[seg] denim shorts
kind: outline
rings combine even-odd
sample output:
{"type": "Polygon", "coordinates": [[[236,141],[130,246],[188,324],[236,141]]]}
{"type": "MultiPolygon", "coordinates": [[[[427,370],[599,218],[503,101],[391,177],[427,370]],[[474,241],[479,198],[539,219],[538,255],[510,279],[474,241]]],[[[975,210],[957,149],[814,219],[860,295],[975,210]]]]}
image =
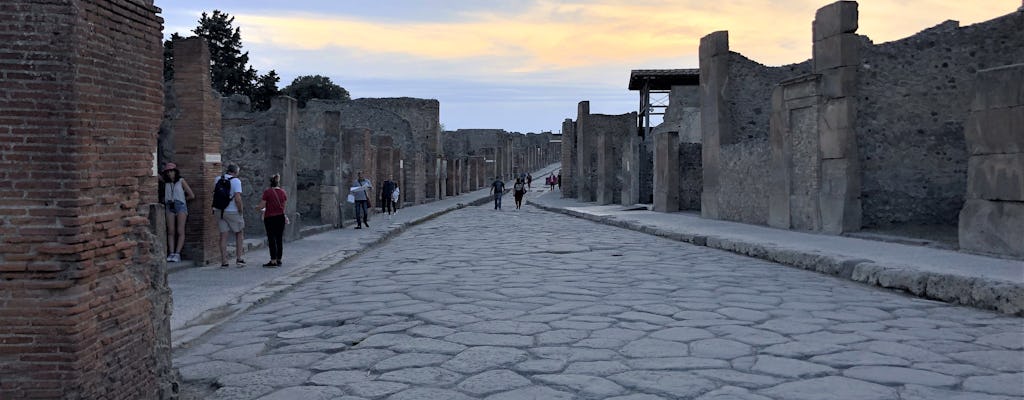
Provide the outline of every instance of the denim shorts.
{"type": "Polygon", "coordinates": [[[166,211],[175,214],[187,214],[188,212],[186,203],[182,201],[175,200],[172,202],[168,201],[165,206],[166,206],[166,211]]]}

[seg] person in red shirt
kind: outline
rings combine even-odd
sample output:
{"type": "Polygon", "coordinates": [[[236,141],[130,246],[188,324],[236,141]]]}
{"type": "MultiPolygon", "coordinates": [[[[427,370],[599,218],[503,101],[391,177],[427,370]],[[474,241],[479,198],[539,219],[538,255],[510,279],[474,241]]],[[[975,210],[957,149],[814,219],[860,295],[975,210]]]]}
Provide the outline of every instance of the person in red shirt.
{"type": "Polygon", "coordinates": [[[263,212],[263,220],[268,239],[268,246],[271,260],[262,266],[270,268],[282,266],[283,240],[285,225],[289,222],[285,213],[285,205],[287,201],[287,193],[280,186],[280,174],[274,174],[270,179],[270,187],[263,192],[260,203],[256,208],[263,212]]]}

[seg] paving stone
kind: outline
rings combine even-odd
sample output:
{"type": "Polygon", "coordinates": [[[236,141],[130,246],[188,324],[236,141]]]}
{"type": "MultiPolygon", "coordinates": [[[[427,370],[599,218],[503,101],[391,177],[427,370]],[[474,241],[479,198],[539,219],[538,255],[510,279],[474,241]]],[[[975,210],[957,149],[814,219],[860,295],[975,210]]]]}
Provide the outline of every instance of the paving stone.
{"type": "Polygon", "coordinates": [[[553,375],[535,375],[533,378],[538,381],[553,385],[569,388],[574,392],[586,397],[607,397],[621,394],[626,391],[622,386],[603,378],[585,375],[573,374],[555,374],[553,375]]]}
{"type": "Polygon", "coordinates": [[[989,376],[976,376],[965,379],[963,383],[963,388],[972,391],[993,394],[1007,395],[1024,397],[1024,372],[1001,374],[989,376]]]}
{"type": "Polygon", "coordinates": [[[444,310],[435,310],[417,314],[417,316],[427,322],[433,324],[451,327],[460,326],[471,323],[479,322],[481,320],[474,316],[456,311],[444,310]]]}
{"type": "Polygon", "coordinates": [[[494,346],[525,347],[533,344],[533,337],[513,334],[499,334],[468,332],[460,332],[444,337],[444,340],[456,343],[473,346],[494,346]]]}
{"type": "Polygon", "coordinates": [[[562,371],[565,367],[567,363],[565,360],[553,359],[541,359],[537,360],[529,360],[516,364],[513,368],[514,370],[525,373],[549,373],[562,371]]]}
{"type": "Polygon", "coordinates": [[[385,333],[380,333],[369,336],[357,344],[355,348],[387,347],[408,342],[414,338],[406,334],[385,333]]]}
{"type": "Polygon", "coordinates": [[[790,321],[778,320],[770,320],[754,327],[756,328],[769,330],[778,333],[786,335],[811,333],[824,329],[821,325],[817,325],[790,321]]]}
{"type": "Polygon", "coordinates": [[[714,389],[717,385],[711,381],[687,372],[669,371],[638,370],[617,374],[608,378],[624,387],[636,389],[643,391],[666,395],[672,398],[691,398],[714,389]]]}
{"type": "Polygon", "coordinates": [[[651,313],[632,311],[629,311],[612,316],[618,319],[625,321],[633,321],[644,322],[657,325],[664,325],[675,321],[673,318],[651,313]]]}
{"type": "Polygon", "coordinates": [[[654,332],[650,334],[651,338],[657,339],[686,342],[714,337],[714,334],[708,331],[703,329],[683,327],[676,327],[654,332]]]}
{"type": "Polygon", "coordinates": [[[522,388],[496,394],[486,397],[485,400],[571,400],[574,398],[573,394],[541,386],[532,386],[530,387],[522,388]]]}
{"type": "Polygon", "coordinates": [[[890,400],[898,398],[895,390],[885,386],[848,378],[833,376],[816,378],[785,383],[760,391],[761,394],[781,399],[794,400],[890,400]]]}
{"type": "Polygon", "coordinates": [[[422,367],[418,368],[409,368],[392,371],[383,374],[377,379],[384,381],[392,381],[406,383],[416,386],[426,385],[437,386],[445,386],[457,382],[463,378],[461,374],[437,367],[422,367]]]}
{"type": "Polygon", "coordinates": [[[254,366],[260,368],[287,367],[306,367],[326,357],[327,353],[292,353],[290,354],[277,354],[260,356],[244,361],[246,363],[254,366]]]}
{"type": "Polygon", "coordinates": [[[179,368],[179,372],[183,381],[196,381],[212,379],[223,375],[247,372],[254,370],[251,366],[238,363],[225,361],[210,361],[191,365],[179,368]]]}
{"type": "Polygon", "coordinates": [[[967,364],[951,363],[916,363],[912,365],[913,368],[941,373],[946,375],[962,377],[976,375],[987,375],[994,374],[997,372],[987,369],[967,364]]]}
{"type": "Polygon", "coordinates": [[[899,343],[875,341],[864,343],[857,343],[854,347],[867,351],[885,355],[889,355],[914,362],[939,362],[950,361],[950,358],[922,348],[899,343]]]}
{"type": "Polygon", "coordinates": [[[442,364],[442,367],[453,371],[474,374],[488,369],[507,366],[525,360],[527,356],[525,351],[513,348],[501,347],[482,346],[480,347],[472,347],[460,353],[450,360],[442,364]]]}
{"type": "Polygon", "coordinates": [[[283,339],[290,339],[295,338],[310,337],[318,335],[331,328],[327,326],[311,326],[308,327],[284,331],[276,334],[276,336],[283,339]]]}
{"type": "Polygon", "coordinates": [[[536,337],[537,344],[543,346],[547,345],[572,343],[588,337],[589,333],[585,330],[567,329],[558,329],[540,333],[536,337]]]}
{"type": "Polygon", "coordinates": [[[720,369],[718,370],[695,370],[692,374],[725,382],[734,385],[746,388],[761,388],[775,385],[783,381],[779,378],[758,374],[741,372],[730,369],[720,369]]]}
{"type": "Polygon", "coordinates": [[[580,361],[590,361],[613,360],[621,357],[618,353],[610,350],[604,349],[577,348],[571,347],[537,347],[529,350],[534,354],[542,358],[549,358],[563,360],[571,362],[580,361]]]}
{"type": "Polygon", "coordinates": [[[802,358],[808,356],[820,355],[833,353],[849,349],[841,345],[813,342],[808,342],[794,341],[770,346],[760,351],[763,353],[775,355],[783,357],[796,358],[802,358]]]}
{"type": "Polygon", "coordinates": [[[571,345],[575,347],[582,347],[602,349],[621,349],[628,341],[608,338],[593,338],[591,339],[583,339],[571,345]]]}
{"type": "Polygon", "coordinates": [[[461,393],[452,390],[432,388],[412,388],[393,394],[386,399],[391,400],[473,400],[473,399],[461,393]]]}
{"type": "Polygon", "coordinates": [[[531,385],[529,380],[510,370],[501,369],[488,371],[467,378],[457,385],[458,389],[469,394],[478,396],[485,395],[492,393],[506,391],[531,385]]]}
{"type": "Polygon", "coordinates": [[[313,400],[329,400],[345,394],[338,388],[327,386],[297,386],[282,389],[269,394],[258,399],[261,400],[292,400],[296,399],[313,400]]]}
{"type": "Polygon", "coordinates": [[[631,395],[611,397],[605,400],[665,400],[665,398],[658,396],[646,394],[631,394],[631,395]]]}
{"type": "Polygon", "coordinates": [[[471,332],[493,333],[502,334],[533,335],[552,329],[544,323],[532,322],[508,321],[486,321],[470,324],[460,327],[460,330],[471,332]]]}
{"type": "Polygon", "coordinates": [[[450,359],[450,355],[419,353],[404,353],[380,361],[373,365],[372,370],[377,371],[389,371],[404,368],[421,367],[438,365],[450,359]]]}
{"type": "Polygon", "coordinates": [[[591,322],[567,320],[559,320],[548,323],[553,328],[559,329],[582,330],[593,330],[604,329],[610,327],[612,323],[604,322],[591,322]]]}
{"type": "Polygon", "coordinates": [[[609,328],[592,331],[589,338],[608,338],[629,341],[637,339],[645,335],[644,331],[616,328],[609,328]]]}
{"type": "Polygon", "coordinates": [[[605,376],[627,371],[631,368],[618,361],[593,361],[591,362],[575,362],[566,367],[564,371],[565,374],[579,374],[597,376],[605,376]]]}
{"type": "Polygon", "coordinates": [[[431,338],[415,338],[393,345],[390,349],[401,352],[415,352],[426,353],[449,354],[456,354],[468,348],[464,345],[431,338]]]}
{"type": "Polygon", "coordinates": [[[716,339],[706,339],[693,342],[689,346],[691,356],[700,357],[722,359],[730,359],[751,354],[753,353],[753,348],[749,345],[735,341],[715,338],[716,339]]]}
{"type": "Polygon", "coordinates": [[[350,369],[366,369],[378,362],[384,359],[394,356],[396,353],[392,351],[383,349],[353,349],[334,354],[316,363],[312,367],[313,370],[320,371],[350,369]]]}
{"type": "Polygon", "coordinates": [[[341,371],[329,371],[316,374],[309,378],[309,382],[319,385],[332,386],[340,386],[351,383],[369,381],[373,379],[367,372],[360,370],[343,370],[341,371]]]}
{"type": "Polygon", "coordinates": [[[818,376],[833,373],[834,369],[827,366],[799,360],[769,356],[758,356],[751,370],[757,372],[772,375],[788,377],[807,377],[818,376]]]}
{"type": "Polygon", "coordinates": [[[961,361],[1003,372],[1015,372],[1024,371],[1024,352],[1011,350],[992,350],[988,351],[973,351],[949,354],[951,358],[961,361]]]}
{"type": "Polygon", "coordinates": [[[306,370],[294,368],[271,368],[247,372],[220,376],[217,380],[218,385],[223,386],[240,386],[263,385],[274,387],[281,387],[298,385],[306,382],[312,374],[306,370]]]}
{"type": "Polygon", "coordinates": [[[654,357],[681,357],[689,355],[688,346],[682,343],[663,340],[651,339],[639,339],[628,344],[621,349],[620,353],[626,356],[635,358],[654,357]]]}
{"type": "Polygon", "coordinates": [[[349,346],[343,343],[320,341],[316,341],[290,345],[279,347],[269,351],[269,353],[275,354],[284,353],[303,353],[314,352],[334,353],[345,349],[349,346]]]}
{"type": "Polygon", "coordinates": [[[809,342],[814,342],[843,345],[865,341],[869,339],[861,335],[825,332],[816,332],[812,333],[792,336],[794,340],[809,342]]]}
{"type": "Polygon", "coordinates": [[[904,359],[866,351],[856,350],[858,351],[849,351],[812,357],[809,361],[834,367],[846,367],[862,365],[882,365],[905,366],[911,363],[904,359]]]}
{"type": "Polygon", "coordinates": [[[760,322],[769,319],[772,315],[761,311],[735,307],[725,307],[715,310],[715,312],[728,318],[754,322],[760,322]]]}
{"type": "Polygon", "coordinates": [[[402,391],[410,386],[406,384],[397,382],[377,381],[368,381],[364,382],[358,382],[345,385],[346,391],[355,395],[368,398],[377,398],[402,391]]]}
{"type": "Polygon", "coordinates": [[[272,392],[275,388],[265,385],[251,385],[253,386],[237,387],[222,387],[216,390],[208,399],[211,400],[249,400],[258,398],[265,394],[272,392]]]}
{"type": "Polygon", "coordinates": [[[236,361],[248,359],[259,355],[266,349],[266,345],[263,343],[257,343],[255,344],[250,344],[234,347],[228,347],[209,355],[210,358],[219,360],[236,361]]]}
{"type": "Polygon", "coordinates": [[[647,358],[628,360],[625,361],[629,366],[636,369],[651,370],[679,370],[702,369],[715,369],[728,368],[729,364],[727,361],[715,359],[694,357],[665,357],[663,358],[647,358]]]}
{"type": "Polygon", "coordinates": [[[980,344],[1002,347],[1002,348],[1014,350],[1019,350],[1024,349],[1024,329],[1016,332],[1004,332],[986,335],[978,338],[976,342],[980,344]]]}
{"type": "Polygon", "coordinates": [[[752,393],[748,389],[732,386],[725,386],[707,393],[701,396],[696,398],[696,400],[772,400],[770,398],[752,393]]]}
{"type": "Polygon", "coordinates": [[[1022,396],[1019,382],[1018,381],[1017,392],[1012,395],[996,395],[973,391],[965,391],[963,390],[955,391],[947,389],[936,388],[918,385],[907,385],[899,390],[900,400],[933,400],[937,399],[948,400],[1019,400],[1022,396]]]}
{"type": "Polygon", "coordinates": [[[753,345],[768,345],[784,343],[790,340],[790,339],[771,331],[753,328],[745,326],[727,325],[725,326],[719,326],[709,327],[708,330],[729,339],[753,345]]]}
{"type": "Polygon", "coordinates": [[[408,334],[430,338],[434,338],[446,336],[456,332],[456,330],[446,327],[434,325],[422,325],[409,329],[408,334]]]}

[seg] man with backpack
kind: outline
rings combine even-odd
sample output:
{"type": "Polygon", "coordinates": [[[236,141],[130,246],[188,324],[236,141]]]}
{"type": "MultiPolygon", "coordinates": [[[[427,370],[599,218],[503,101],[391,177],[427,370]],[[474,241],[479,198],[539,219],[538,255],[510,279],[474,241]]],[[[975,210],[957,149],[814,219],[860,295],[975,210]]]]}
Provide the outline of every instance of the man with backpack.
{"type": "Polygon", "coordinates": [[[526,188],[525,184],[522,179],[517,179],[513,187],[515,202],[515,207],[517,210],[521,208],[523,198],[526,192],[526,188]]]}
{"type": "Polygon", "coordinates": [[[243,231],[245,225],[242,213],[243,208],[242,197],[242,186],[240,180],[237,176],[239,172],[239,166],[229,163],[224,174],[218,177],[214,183],[213,204],[213,212],[217,216],[220,235],[221,268],[228,267],[226,247],[228,238],[231,233],[235,234],[236,256],[236,266],[240,268],[247,266],[242,256],[244,236],[243,231]]]}
{"type": "Polygon", "coordinates": [[[491,192],[494,197],[494,210],[501,210],[502,197],[505,189],[505,185],[500,176],[496,176],[494,181],[491,185],[491,192]]]}

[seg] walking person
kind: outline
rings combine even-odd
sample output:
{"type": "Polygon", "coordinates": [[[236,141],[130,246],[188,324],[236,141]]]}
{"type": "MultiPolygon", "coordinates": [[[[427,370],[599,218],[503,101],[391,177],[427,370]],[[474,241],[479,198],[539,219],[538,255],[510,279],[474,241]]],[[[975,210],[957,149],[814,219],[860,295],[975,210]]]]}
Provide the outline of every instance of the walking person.
{"type": "Polygon", "coordinates": [[[491,192],[494,196],[494,210],[501,210],[501,202],[505,187],[505,185],[500,176],[496,176],[494,181],[491,186],[491,192]]]}
{"type": "Polygon", "coordinates": [[[367,178],[363,178],[363,171],[358,171],[356,181],[354,182],[352,191],[355,199],[355,212],[357,225],[355,229],[362,229],[362,226],[369,228],[368,221],[368,211],[371,206],[370,201],[372,197],[372,182],[367,178]]]}
{"type": "Polygon", "coordinates": [[[280,174],[275,174],[271,176],[269,184],[271,186],[262,193],[260,204],[255,208],[262,212],[264,224],[268,240],[268,246],[270,254],[270,261],[262,267],[274,268],[282,265],[283,245],[283,237],[286,224],[290,222],[287,217],[286,212],[287,193],[280,186],[280,174]]]}
{"type": "Polygon", "coordinates": [[[517,210],[521,208],[523,198],[526,192],[526,188],[525,184],[522,179],[517,179],[514,185],[513,190],[516,207],[517,210]]]}
{"type": "Polygon", "coordinates": [[[527,186],[528,189],[532,189],[532,181],[533,179],[532,174],[527,174],[526,180],[527,186]]]}
{"type": "Polygon", "coordinates": [[[380,196],[381,212],[386,214],[390,217],[395,211],[395,205],[394,195],[398,185],[393,180],[393,178],[389,178],[382,183],[380,196]]]}
{"type": "Polygon", "coordinates": [[[556,177],[556,183],[559,190],[561,189],[562,178],[561,171],[558,171],[558,173],[556,177]]]}
{"type": "Polygon", "coordinates": [[[196,197],[184,178],[181,177],[180,172],[177,168],[175,163],[170,162],[165,165],[160,179],[164,182],[164,197],[167,237],[167,249],[169,253],[166,259],[167,262],[181,262],[181,253],[185,239],[185,225],[188,213],[187,200],[195,199],[196,197]]]}
{"type": "Polygon", "coordinates": [[[220,234],[220,241],[221,267],[225,268],[229,266],[227,259],[227,242],[230,235],[235,235],[236,266],[240,268],[245,267],[246,263],[243,257],[243,249],[244,235],[243,231],[245,224],[241,210],[244,210],[242,196],[242,185],[238,176],[240,172],[238,165],[230,164],[226,169],[224,174],[218,177],[214,184],[213,206],[214,213],[218,215],[218,226],[220,234]]]}

